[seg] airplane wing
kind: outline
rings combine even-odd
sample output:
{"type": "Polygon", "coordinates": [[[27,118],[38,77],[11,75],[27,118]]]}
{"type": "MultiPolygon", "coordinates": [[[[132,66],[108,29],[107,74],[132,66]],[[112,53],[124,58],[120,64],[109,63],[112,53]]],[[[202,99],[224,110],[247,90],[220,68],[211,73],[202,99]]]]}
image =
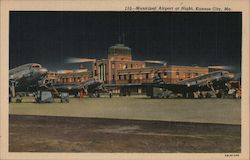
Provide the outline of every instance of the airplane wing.
{"type": "Polygon", "coordinates": [[[64,83],[54,83],[56,84],[49,83],[41,88],[40,89],[44,90],[48,90],[57,94],[60,92],[66,92],[70,94],[71,95],[76,95],[81,91],[83,91],[88,94],[92,94],[98,92],[103,89],[103,83],[95,80],[93,79],[91,79],[82,83],[73,84],[71,83],[66,84],[64,83]]]}
{"type": "Polygon", "coordinates": [[[230,80],[230,78],[225,76],[219,76],[221,77],[216,76],[212,76],[208,77],[200,76],[202,77],[198,77],[187,80],[185,80],[175,84],[167,84],[159,77],[155,77],[153,81],[153,83],[144,84],[148,90],[148,94],[149,96],[155,93],[160,92],[166,90],[170,91],[175,94],[179,94],[179,93],[183,95],[191,95],[195,92],[200,91],[211,91],[215,93],[216,90],[221,90],[225,91],[228,89],[228,85],[227,85],[230,80]],[[153,92],[154,89],[152,88],[157,88],[161,90],[153,92]]]}
{"type": "Polygon", "coordinates": [[[190,84],[152,84],[152,86],[157,87],[164,88],[170,90],[175,93],[185,93],[189,92],[206,91],[210,91],[220,89],[225,89],[227,88],[227,84],[229,80],[226,78],[223,77],[219,79],[211,79],[207,80],[202,83],[189,85],[190,84]]]}

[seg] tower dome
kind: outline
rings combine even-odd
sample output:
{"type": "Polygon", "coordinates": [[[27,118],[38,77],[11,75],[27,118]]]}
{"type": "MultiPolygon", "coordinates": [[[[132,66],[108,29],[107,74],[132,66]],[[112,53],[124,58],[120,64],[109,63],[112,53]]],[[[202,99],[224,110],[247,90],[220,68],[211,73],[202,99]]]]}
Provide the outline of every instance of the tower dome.
{"type": "Polygon", "coordinates": [[[109,47],[108,52],[108,59],[117,60],[126,60],[124,61],[132,60],[131,50],[132,49],[128,47],[123,44],[116,44],[116,45],[109,47]]]}

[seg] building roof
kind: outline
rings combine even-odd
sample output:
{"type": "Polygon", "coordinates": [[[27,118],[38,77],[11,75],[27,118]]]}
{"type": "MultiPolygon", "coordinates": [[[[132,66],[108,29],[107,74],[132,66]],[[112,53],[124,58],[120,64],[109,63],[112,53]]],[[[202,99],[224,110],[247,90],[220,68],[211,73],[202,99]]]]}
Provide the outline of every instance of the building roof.
{"type": "Polygon", "coordinates": [[[127,50],[131,51],[131,48],[128,47],[123,44],[116,44],[113,46],[109,47],[109,49],[118,49],[127,50]]]}
{"type": "Polygon", "coordinates": [[[108,55],[111,56],[131,56],[131,48],[128,47],[123,44],[116,44],[116,45],[109,47],[108,51],[108,55]]]}

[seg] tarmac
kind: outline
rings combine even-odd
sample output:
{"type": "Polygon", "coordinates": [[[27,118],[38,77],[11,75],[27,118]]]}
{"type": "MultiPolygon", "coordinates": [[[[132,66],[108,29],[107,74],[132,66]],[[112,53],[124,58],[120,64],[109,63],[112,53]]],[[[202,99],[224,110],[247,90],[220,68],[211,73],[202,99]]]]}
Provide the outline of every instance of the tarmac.
{"type": "Polygon", "coordinates": [[[100,118],[88,118],[53,116],[44,116],[10,115],[9,118],[9,152],[67,152],[104,153],[233,153],[238,156],[241,151],[241,125],[214,124],[181,122],[152,121],[138,120],[128,120],[100,118]]]}
{"type": "Polygon", "coordinates": [[[54,103],[47,103],[41,104],[37,103],[33,103],[33,97],[24,97],[23,102],[21,103],[10,103],[9,110],[10,115],[28,115],[51,116],[76,117],[89,118],[105,118],[116,119],[139,120],[164,121],[175,122],[211,123],[216,124],[230,124],[241,125],[241,100],[237,99],[152,99],[145,96],[132,96],[128,97],[116,97],[110,98],[106,97],[96,98],[70,98],[70,103],[60,103],[58,98],[54,103]]]}

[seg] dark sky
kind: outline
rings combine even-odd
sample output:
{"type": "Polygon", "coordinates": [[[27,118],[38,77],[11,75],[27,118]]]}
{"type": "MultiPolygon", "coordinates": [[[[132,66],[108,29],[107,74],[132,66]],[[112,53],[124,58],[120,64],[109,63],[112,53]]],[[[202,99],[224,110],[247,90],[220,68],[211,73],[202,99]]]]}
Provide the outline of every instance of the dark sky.
{"type": "Polygon", "coordinates": [[[242,21],[241,13],[212,13],[154,12],[20,12],[16,11],[10,13],[10,68],[26,63],[34,62],[39,63],[50,69],[71,69],[66,67],[65,61],[68,57],[101,58],[107,58],[107,51],[109,47],[119,42],[119,37],[125,34],[124,43],[131,48],[133,59],[142,60],[165,60],[168,64],[181,65],[192,65],[196,64],[201,66],[214,65],[219,65],[234,66],[240,68],[241,62],[241,43],[242,21]]]}

